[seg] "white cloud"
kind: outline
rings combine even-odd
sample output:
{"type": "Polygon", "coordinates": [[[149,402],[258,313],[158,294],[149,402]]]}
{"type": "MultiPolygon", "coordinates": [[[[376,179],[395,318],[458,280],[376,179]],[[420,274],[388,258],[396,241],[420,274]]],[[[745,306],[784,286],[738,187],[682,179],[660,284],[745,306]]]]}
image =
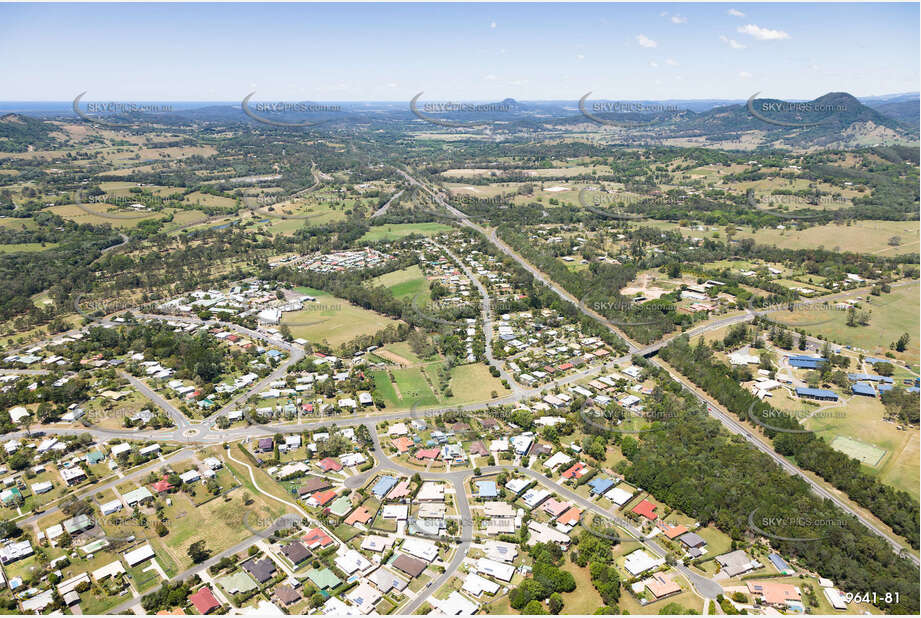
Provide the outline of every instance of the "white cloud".
{"type": "Polygon", "coordinates": [[[485,80],[491,80],[489,81],[495,80],[497,79],[496,75],[492,74],[489,74],[484,77],[485,80]]]}
{"type": "Polygon", "coordinates": [[[724,35],[721,35],[720,38],[721,41],[727,44],[734,49],[745,49],[746,46],[733,39],[728,38],[724,35]]]}
{"type": "Polygon", "coordinates": [[[778,30],[774,30],[766,28],[762,28],[753,24],[749,24],[744,26],[741,26],[736,30],[740,33],[749,35],[759,40],[774,40],[789,39],[790,35],[784,31],[778,30]]]}
{"type": "Polygon", "coordinates": [[[671,17],[671,22],[677,24],[682,24],[687,22],[687,18],[679,15],[675,15],[671,17]]]}
{"type": "Polygon", "coordinates": [[[643,47],[649,48],[653,48],[657,47],[657,42],[649,38],[642,34],[638,34],[635,38],[638,44],[643,47]]]}
{"type": "Polygon", "coordinates": [[[586,57],[582,54],[577,54],[576,57],[578,60],[582,60],[586,57]]]}
{"type": "Polygon", "coordinates": [[[736,17],[740,17],[740,18],[745,16],[745,13],[735,9],[729,9],[727,12],[728,15],[736,17]]]}
{"type": "Polygon", "coordinates": [[[498,26],[497,25],[495,21],[492,21],[490,25],[491,30],[492,29],[494,29],[498,26]]]}
{"type": "Polygon", "coordinates": [[[387,86],[389,88],[397,88],[398,86],[396,83],[392,82],[390,83],[388,83],[387,86]]]}
{"type": "Polygon", "coordinates": [[[666,64],[670,66],[679,66],[678,62],[671,58],[667,58],[665,61],[666,64]]]}
{"type": "Polygon", "coordinates": [[[654,68],[658,68],[659,64],[654,61],[650,61],[649,64],[650,67],[654,68]]]}
{"type": "Polygon", "coordinates": [[[746,71],[743,71],[739,72],[738,77],[743,79],[747,79],[752,77],[752,74],[746,71]]]}

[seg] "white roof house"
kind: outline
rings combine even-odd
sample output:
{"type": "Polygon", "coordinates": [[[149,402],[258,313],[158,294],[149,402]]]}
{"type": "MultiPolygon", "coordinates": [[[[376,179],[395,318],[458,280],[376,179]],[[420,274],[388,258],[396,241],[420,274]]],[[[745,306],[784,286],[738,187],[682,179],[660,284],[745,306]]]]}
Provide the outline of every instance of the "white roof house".
{"type": "Polygon", "coordinates": [[[445,488],[443,484],[438,482],[426,481],[422,485],[416,497],[417,500],[422,501],[443,501],[445,488]]]}
{"type": "Polygon", "coordinates": [[[479,610],[479,606],[465,597],[457,591],[453,591],[446,600],[439,600],[434,597],[430,597],[429,602],[442,614],[451,616],[454,615],[472,615],[479,610]]]}
{"type": "Polygon", "coordinates": [[[153,498],[153,496],[147,487],[141,487],[126,493],[122,496],[127,506],[131,507],[144,500],[153,498]]]}
{"type": "Polygon", "coordinates": [[[208,457],[203,460],[203,464],[209,468],[209,469],[214,470],[221,468],[223,466],[222,462],[218,459],[214,457],[208,457]]]}
{"type": "Polygon", "coordinates": [[[568,546],[570,539],[569,535],[536,520],[532,520],[528,522],[528,528],[531,534],[528,540],[528,545],[533,545],[537,543],[548,543],[552,542],[562,546],[568,546]]]}
{"type": "Polygon", "coordinates": [[[626,556],[624,563],[624,567],[635,577],[649,570],[659,566],[665,563],[664,558],[654,558],[642,549],[638,549],[626,556]]]}
{"type": "Polygon", "coordinates": [[[179,478],[185,483],[192,483],[201,480],[201,475],[199,471],[195,469],[193,469],[179,475],[179,478]]]}
{"type": "Polygon", "coordinates": [[[113,457],[118,457],[120,454],[130,452],[132,447],[129,443],[120,443],[114,445],[110,447],[110,452],[113,457]]]}
{"type": "Polygon", "coordinates": [[[826,587],[822,589],[825,596],[834,609],[839,610],[843,610],[847,609],[847,603],[844,597],[836,588],[826,587]]]}
{"type": "Polygon", "coordinates": [[[22,420],[28,417],[30,413],[26,408],[21,406],[16,406],[18,407],[11,408],[8,413],[13,423],[19,424],[22,420]]]}
{"type": "Polygon", "coordinates": [[[562,465],[566,465],[573,461],[571,457],[561,451],[558,451],[542,464],[548,469],[553,470],[562,465]]]}
{"type": "Polygon", "coordinates": [[[154,556],[154,551],[149,543],[146,543],[142,546],[125,554],[124,553],[124,558],[129,567],[132,567],[154,556]]]}
{"type": "Polygon", "coordinates": [[[509,442],[507,438],[504,437],[500,439],[492,440],[490,447],[490,451],[494,452],[503,451],[507,451],[509,448],[509,442]]]}
{"type": "Polygon", "coordinates": [[[125,572],[125,569],[120,560],[116,560],[108,564],[93,571],[92,574],[92,578],[98,582],[108,577],[120,574],[125,572]]]}
{"type": "Polygon", "coordinates": [[[349,575],[357,571],[364,571],[373,564],[361,554],[353,549],[348,549],[344,554],[338,555],[335,559],[336,566],[349,575]]]}
{"type": "Polygon", "coordinates": [[[382,511],[382,518],[387,519],[406,520],[408,516],[408,505],[404,504],[384,504],[382,511]]]}
{"type": "Polygon", "coordinates": [[[405,539],[403,543],[400,547],[402,551],[427,562],[432,562],[438,555],[438,551],[437,546],[430,542],[419,538],[410,537],[405,539]]]}
{"type": "Polygon", "coordinates": [[[50,481],[41,482],[32,484],[31,489],[34,494],[41,494],[45,493],[49,491],[53,488],[53,483],[50,481]]]}
{"type": "Polygon", "coordinates": [[[633,494],[632,493],[618,487],[614,487],[605,494],[605,498],[606,498],[615,504],[622,507],[625,504],[630,500],[633,494]]]}
{"type": "Polygon", "coordinates": [[[104,515],[109,515],[118,511],[123,508],[121,501],[117,499],[101,504],[100,507],[101,513],[104,515]]]}
{"type": "Polygon", "coordinates": [[[476,563],[476,567],[477,573],[485,574],[505,582],[509,582],[514,574],[515,570],[514,565],[499,562],[486,558],[479,558],[476,563]]]}
{"type": "Polygon", "coordinates": [[[499,589],[499,585],[474,573],[469,573],[465,579],[462,588],[465,591],[478,598],[484,591],[488,594],[496,594],[499,589]]]}

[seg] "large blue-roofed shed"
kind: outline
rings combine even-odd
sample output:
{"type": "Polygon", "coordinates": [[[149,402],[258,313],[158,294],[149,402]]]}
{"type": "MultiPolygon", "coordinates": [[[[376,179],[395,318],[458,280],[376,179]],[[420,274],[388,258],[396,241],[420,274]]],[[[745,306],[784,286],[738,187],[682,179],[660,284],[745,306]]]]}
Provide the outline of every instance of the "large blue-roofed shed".
{"type": "Polygon", "coordinates": [[[800,397],[828,401],[838,401],[838,395],[832,391],[824,389],[807,388],[803,387],[796,387],[796,393],[798,397],[800,397]]]}

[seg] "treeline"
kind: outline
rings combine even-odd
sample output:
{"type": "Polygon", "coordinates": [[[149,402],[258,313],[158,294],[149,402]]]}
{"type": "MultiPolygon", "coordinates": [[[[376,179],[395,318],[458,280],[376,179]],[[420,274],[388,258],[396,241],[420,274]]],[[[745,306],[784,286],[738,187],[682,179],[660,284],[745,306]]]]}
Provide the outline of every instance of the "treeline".
{"type": "Polygon", "coordinates": [[[64,304],[69,292],[79,282],[94,279],[90,264],[101,255],[101,250],[120,242],[119,236],[109,227],[73,223],[54,216],[40,217],[42,225],[63,229],[56,230],[53,236],[59,244],[38,252],[23,252],[0,255],[0,320],[7,320],[18,317],[23,327],[49,321],[64,304]],[[48,290],[57,307],[40,308],[32,300],[33,295],[48,290]]]}
{"type": "Polygon", "coordinates": [[[740,436],[730,436],[717,421],[709,418],[693,394],[685,390],[664,372],[641,359],[634,359],[656,374],[665,391],[683,398],[655,430],[636,436],[640,446],[624,451],[630,463],[622,469],[628,482],[644,488],[661,501],[684,512],[704,525],[712,523],[739,542],[763,536],[752,528],[751,522],[771,535],[764,540],[785,557],[796,559],[803,567],[833,580],[846,592],[884,591],[893,593],[890,602],[877,596],[877,606],[890,614],[917,614],[919,607],[918,570],[909,560],[898,556],[890,545],[832,503],[815,495],[804,480],[789,475],[766,455],[753,448],[740,436]],[[780,540],[780,536],[799,540],[780,540]]]}
{"type": "Polygon", "coordinates": [[[680,337],[659,352],[663,358],[742,420],[749,420],[749,413],[773,442],[774,449],[781,455],[794,458],[800,467],[815,473],[838,489],[844,492],[859,505],[869,510],[915,548],[919,548],[919,526],[921,522],[918,505],[907,492],[894,489],[862,471],[860,462],[834,449],[812,432],[806,432],[799,421],[759,400],[741,386],[731,375],[728,367],[714,360],[712,350],[705,343],[692,348],[686,337],[680,337]],[[771,426],[796,432],[773,430],[771,426]]]}
{"type": "Polygon", "coordinates": [[[691,324],[695,319],[689,314],[678,314],[671,303],[653,303],[648,306],[634,306],[632,299],[623,296],[618,292],[634,279],[638,270],[635,264],[618,265],[592,262],[588,271],[574,272],[549,252],[540,248],[525,234],[510,226],[501,226],[498,231],[501,238],[527,260],[578,299],[588,308],[602,315],[615,323],[630,337],[644,343],[655,341],[684,323],[691,324]]]}

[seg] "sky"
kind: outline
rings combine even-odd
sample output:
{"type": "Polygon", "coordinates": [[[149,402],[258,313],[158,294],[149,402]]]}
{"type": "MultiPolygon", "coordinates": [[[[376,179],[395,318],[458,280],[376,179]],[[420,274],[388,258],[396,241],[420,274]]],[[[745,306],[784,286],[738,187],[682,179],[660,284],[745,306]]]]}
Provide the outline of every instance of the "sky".
{"type": "Polygon", "coordinates": [[[437,4],[0,4],[0,101],[69,101],[86,90],[86,101],[237,101],[256,90],[254,100],[369,101],[407,101],[422,90],[426,100],[495,101],[510,97],[519,100],[575,100],[591,90],[593,99],[746,99],[757,91],[770,98],[810,99],[835,90],[863,96],[919,91],[919,4],[710,4],[437,4]]]}

